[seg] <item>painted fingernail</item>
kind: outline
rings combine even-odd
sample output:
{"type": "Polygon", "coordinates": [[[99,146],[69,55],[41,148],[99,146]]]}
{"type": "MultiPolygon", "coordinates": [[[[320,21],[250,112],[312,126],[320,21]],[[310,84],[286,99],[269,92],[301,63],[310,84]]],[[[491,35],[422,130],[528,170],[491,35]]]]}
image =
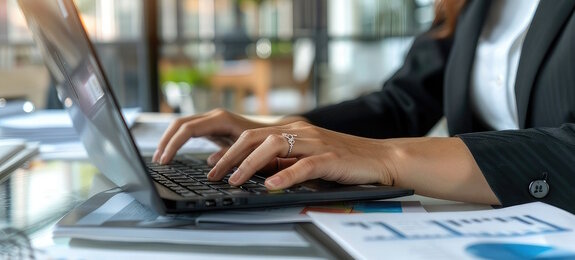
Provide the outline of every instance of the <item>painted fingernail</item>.
{"type": "Polygon", "coordinates": [[[212,180],[215,174],[213,171],[215,170],[212,169],[207,175],[206,177],[211,180],[211,178],[212,180]]]}
{"type": "Polygon", "coordinates": [[[268,178],[267,178],[266,182],[267,186],[271,186],[271,188],[275,188],[282,184],[282,179],[278,176],[273,176],[268,178]]]}

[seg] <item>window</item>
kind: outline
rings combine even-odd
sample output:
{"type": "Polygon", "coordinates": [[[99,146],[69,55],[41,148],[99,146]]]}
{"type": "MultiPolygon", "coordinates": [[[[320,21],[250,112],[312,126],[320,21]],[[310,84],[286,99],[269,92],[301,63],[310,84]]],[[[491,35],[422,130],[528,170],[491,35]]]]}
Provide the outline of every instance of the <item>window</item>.
{"type": "MultiPolygon", "coordinates": [[[[97,50],[103,67],[121,105],[125,107],[141,107],[145,110],[153,110],[149,101],[151,83],[146,76],[148,72],[148,66],[143,66],[147,52],[147,45],[143,39],[143,0],[125,0],[121,1],[107,0],[75,0],[87,31],[97,50]]],[[[0,0],[0,82],[3,87],[0,91],[0,96],[6,100],[25,100],[31,102],[37,109],[62,107],[56,97],[49,74],[43,65],[41,55],[36,48],[31,35],[26,26],[25,20],[18,8],[16,0],[0,0]]]]}
{"type": "MultiPolygon", "coordinates": [[[[379,88],[381,84],[400,64],[413,36],[429,27],[433,16],[432,0],[163,0],[75,0],[90,36],[95,45],[106,73],[123,107],[141,107],[147,111],[173,111],[185,113],[203,112],[219,106],[247,114],[280,114],[293,113],[352,97],[379,88]],[[236,80],[226,80],[231,74],[236,80]],[[259,85],[251,88],[247,85],[259,85]]],[[[18,9],[16,0],[0,0],[0,97],[6,100],[28,100],[38,108],[52,108],[60,106],[50,88],[50,79],[18,9]],[[32,73],[39,77],[28,77],[32,73]]]]}

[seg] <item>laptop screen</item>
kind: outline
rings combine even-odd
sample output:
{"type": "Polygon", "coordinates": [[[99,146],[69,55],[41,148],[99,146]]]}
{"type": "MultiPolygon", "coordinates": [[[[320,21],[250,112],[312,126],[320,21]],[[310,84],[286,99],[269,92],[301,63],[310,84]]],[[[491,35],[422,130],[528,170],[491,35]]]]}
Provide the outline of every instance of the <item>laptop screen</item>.
{"type": "Polygon", "coordinates": [[[146,173],[143,162],[123,118],[116,100],[101,67],[97,56],[83,26],[77,10],[72,0],[39,1],[35,0],[19,0],[19,4],[26,18],[38,46],[42,52],[45,63],[55,80],[59,99],[67,110],[91,160],[105,176],[143,203],[159,212],[164,212],[163,206],[156,195],[155,188],[146,173]]]}

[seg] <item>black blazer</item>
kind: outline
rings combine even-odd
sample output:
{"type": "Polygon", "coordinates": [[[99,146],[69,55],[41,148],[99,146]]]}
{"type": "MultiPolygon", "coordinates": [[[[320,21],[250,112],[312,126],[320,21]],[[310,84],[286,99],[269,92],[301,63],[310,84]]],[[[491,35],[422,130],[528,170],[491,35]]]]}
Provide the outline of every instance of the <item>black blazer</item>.
{"type": "Polygon", "coordinates": [[[470,75],[478,39],[491,1],[477,0],[468,2],[461,14],[453,38],[438,39],[432,35],[434,29],[416,38],[402,66],[383,86],[381,90],[356,99],[314,110],[302,115],[317,125],[345,133],[374,138],[386,138],[424,135],[442,116],[446,117],[450,134],[460,137],[469,148],[492,189],[504,206],[539,200],[575,212],[575,4],[573,0],[541,0],[524,42],[517,73],[515,87],[517,107],[520,130],[490,131],[475,117],[469,102],[469,89],[470,75]],[[529,184],[535,180],[542,179],[545,174],[550,188],[549,194],[541,199],[534,198],[529,191],[529,184]]]}

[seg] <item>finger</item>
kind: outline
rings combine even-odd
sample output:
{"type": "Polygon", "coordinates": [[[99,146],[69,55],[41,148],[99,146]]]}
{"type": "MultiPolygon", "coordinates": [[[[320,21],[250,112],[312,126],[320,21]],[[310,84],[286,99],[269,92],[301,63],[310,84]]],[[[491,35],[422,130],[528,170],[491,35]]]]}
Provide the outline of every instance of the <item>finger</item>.
{"type": "Polygon", "coordinates": [[[328,166],[334,161],[331,155],[326,153],[324,154],[307,157],[299,160],[296,163],[289,167],[266,179],[265,184],[266,187],[271,190],[275,190],[288,188],[296,184],[309,180],[321,178],[329,172],[328,166]]]}
{"type": "Polygon", "coordinates": [[[259,170],[260,173],[264,173],[269,174],[277,173],[279,171],[280,163],[281,158],[277,158],[276,156],[276,158],[267,163],[263,168],[259,170]]]}
{"type": "Polygon", "coordinates": [[[242,133],[238,139],[219,160],[207,176],[212,181],[220,180],[231,171],[234,167],[238,165],[258,146],[262,143],[264,138],[262,138],[264,132],[256,130],[247,130],[242,133]]]}
{"type": "Polygon", "coordinates": [[[209,116],[205,116],[203,117],[199,117],[187,122],[180,124],[176,131],[167,142],[161,153],[159,161],[161,164],[168,163],[174,156],[177,152],[190,138],[209,135],[229,135],[231,130],[220,122],[215,122],[219,119],[209,116]]]}
{"type": "MultiPolygon", "coordinates": [[[[211,120],[216,120],[221,121],[221,118],[227,114],[226,110],[216,109],[209,112],[200,115],[196,115],[181,117],[173,121],[170,125],[165,131],[159,142],[156,150],[153,157],[153,161],[158,162],[163,154],[166,147],[175,135],[184,124],[193,123],[193,122],[202,118],[214,118],[211,120]]],[[[222,124],[217,124],[218,126],[222,124]]]]}
{"type": "Polygon", "coordinates": [[[195,118],[197,118],[197,116],[188,116],[190,117],[185,117],[179,118],[173,121],[164,132],[159,142],[155,152],[152,159],[154,162],[158,162],[165,148],[169,141],[181,126],[182,124],[195,118]]]}
{"type": "Polygon", "coordinates": [[[219,151],[212,154],[207,158],[207,161],[208,165],[212,166],[216,165],[216,164],[227,151],[228,151],[229,147],[227,147],[219,150],[219,151]]]}
{"type": "Polygon", "coordinates": [[[260,145],[244,159],[238,167],[236,171],[231,175],[229,180],[230,184],[238,186],[242,184],[250,178],[256,172],[266,166],[269,162],[278,157],[280,153],[282,153],[284,149],[279,147],[285,144],[285,140],[281,135],[273,134],[266,137],[262,144],[260,145]]]}
{"type": "Polygon", "coordinates": [[[207,139],[211,141],[217,145],[221,147],[228,147],[232,145],[232,144],[236,141],[228,136],[206,136],[207,139]]]}
{"type": "Polygon", "coordinates": [[[280,171],[291,166],[297,162],[299,160],[296,158],[278,158],[277,161],[277,171],[280,171]]]}
{"type": "Polygon", "coordinates": [[[153,161],[158,162],[163,154],[165,149],[169,142],[183,125],[196,120],[207,117],[210,113],[205,113],[207,114],[189,116],[177,118],[170,124],[161,137],[153,157],[153,161]]]}
{"type": "MultiPolygon", "coordinates": [[[[234,167],[238,165],[264,142],[267,138],[271,136],[269,143],[264,147],[272,146],[269,148],[261,148],[257,151],[263,151],[256,153],[261,157],[254,157],[247,162],[251,163],[251,160],[257,160],[256,167],[251,166],[240,171],[237,176],[247,174],[242,178],[237,180],[236,183],[253,175],[255,171],[264,167],[268,163],[276,157],[283,156],[287,154],[290,148],[287,138],[278,133],[282,130],[274,127],[272,128],[264,128],[248,130],[244,131],[238,139],[235,144],[231,146],[227,153],[221,158],[208,175],[209,180],[219,180],[231,172],[234,167]],[[274,134],[270,135],[271,132],[279,132],[274,134]]],[[[298,145],[293,144],[290,156],[295,157],[302,155],[300,151],[306,151],[309,155],[314,153],[315,149],[312,144],[313,142],[306,142],[304,138],[298,145]]]]}
{"type": "Polygon", "coordinates": [[[273,174],[277,173],[277,172],[286,168],[294,164],[299,159],[295,158],[280,158],[278,157],[269,162],[268,164],[258,171],[258,173],[263,173],[263,176],[270,176],[273,174]]]}

